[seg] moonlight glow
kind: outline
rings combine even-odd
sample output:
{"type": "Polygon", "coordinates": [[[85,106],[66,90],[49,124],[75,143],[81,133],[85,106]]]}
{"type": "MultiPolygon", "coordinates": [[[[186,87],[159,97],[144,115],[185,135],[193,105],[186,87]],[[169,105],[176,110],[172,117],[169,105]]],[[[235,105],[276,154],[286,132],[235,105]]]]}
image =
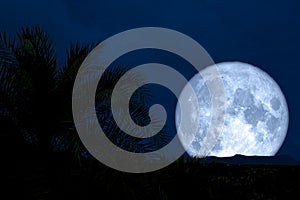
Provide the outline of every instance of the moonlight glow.
{"type": "MultiPolygon", "coordinates": [[[[224,157],[233,156],[237,154],[247,155],[274,156],[281,146],[286,136],[288,125],[288,111],[286,101],[279,87],[273,79],[267,74],[261,70],[251,65],[238,62],[226,62],[217,64],[225,89],[227,101],[226,115],[223,130],[221,130],[220,135],[216,144],[209,155],[212,156],[224,157]]],[[[196,113],[200,113],[200,128],[195,138],[190,146],[185,149],[191,156],[202,157],[206,155],[199,155],[200,150],[206,145],[203,142],[210,124],[211,116],[211,101],[208,89],[201,75],[197,74],[189,81],[197,94],[199,105],[199,111],[190,112],[191,117],[196,113]]],[[[179,105],[177,105],[176,114],[176,125],[178,128],[180,116],[179,105]]],[[[184,135],[180,133],[179,138],[184,143],[185,139],[184,135]]],[[[212,68],[209,67],[203,70],[207,72],[212,68]]],[[[209,77],[210,80],[216,77],[209,77]]]]}

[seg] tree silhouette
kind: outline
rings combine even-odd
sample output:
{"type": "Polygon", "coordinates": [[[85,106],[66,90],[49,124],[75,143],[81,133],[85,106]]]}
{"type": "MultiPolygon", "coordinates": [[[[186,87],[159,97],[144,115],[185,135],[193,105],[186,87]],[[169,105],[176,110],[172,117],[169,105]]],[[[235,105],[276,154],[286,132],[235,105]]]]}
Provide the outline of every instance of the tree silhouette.
{"type": "Polygon", "coordinates": [[[24,135],[33,142],[38,138],[40,145],[46,148],[48,144],[49,134],[51,130],[54,113],[53,104],[51,103],[54,98],[53,92],[56,82],[56,58],[53,47],[46,32],[45,32],[38,27],[28,28],[30,27],[25,27],[18,31],[13,39],[8,38],[6,33],[4,33],[0,36],[1,58],[1,88],[2,104],[4,108],[8,110],[9,115],[14,121],[16,125],[24,135]]]}
{"type": "MultiPolygon", "coordinates": [[[[57,149],[66,150],[76,153],[77,158],[80,154],[85,153],[74,127],[71,107],[72,97],[72,90],[78,69],[85,58],[95,45],[81,45],[78,43],[71,43],[67,51],[66,61],[62,66],[58,66],[54,47],[50,38],[46,31],[37,26],[31,27],[26,26],[20,29],[13,37],[9,37],[5,32],[0,35],[0,95],[1,93],[0,107],[13,121],[19,132],[28,142],[37,145],[46,152],[57,149]]],[[[114,86],[120,78],[130,67],[128,66],[113,65],[106,70],[99,82],[95,100],[98,119],[107,135],[114,143],[123,148],[132,151],[150,151],[166,144],[169,140],[168,136],[164,134],[146,141],[129,136],[123,133],[123,137],[120,139],[122,132],[114,123],[113,117],[111,113],[110,103],[110,99],[114,86]]],[[[130,102],[130,108],[132,117],[138,125],[145,125],[149,123],[148,110],[149,99],[152,97],[147,87],[144,87],[133,95],[130,102]]],[[[129,79],[123,87],[126,93],[126,88],[133,87],[138,80],[142,80],[140,76],[137,74],[129,79]]],[[[121,103],[117,110],[122,113],[125,108],[121,103]]]]}

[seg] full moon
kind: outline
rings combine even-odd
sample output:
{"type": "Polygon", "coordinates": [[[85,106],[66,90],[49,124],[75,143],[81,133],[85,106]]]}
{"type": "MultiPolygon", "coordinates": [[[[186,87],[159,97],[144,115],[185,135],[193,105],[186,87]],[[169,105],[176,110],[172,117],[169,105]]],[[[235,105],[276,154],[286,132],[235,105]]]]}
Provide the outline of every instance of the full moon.
{"type": "MultiPolygon", "coordinates": [[[[238,154],[249,156],[271,156],[275,155],[281,146],[286,136],[288,127],[288,107],[284,96],[280,88],[277,84],[268,74],[256,67],[249,64],[238,62],[224,62],[216,65],[220,75],[223,82],[226,98],[226,111],[223,128],[218,135],[219,135],[208,155],[208,156],[229,157],[238,154]]],[[[207,136],[207,132],[212,118],[211,113],[211,102],[209,90],[202,76],[198,72],[189,82],[195,93],[198,99],[199,110],[190,112],[191,117],[196,114],[199,115],[199,128],[191,144],[187,147],[185,147],[188,154],[194,157],[202,157],[207,155],[200,155],[201,149],[205,147],[204,140],[207,136]]],[[[180,119],[180,107],[178,103],[176,110],[176,126],[178,130],[180,119]]],[[[186,140],[185,135],[182,134],[178,137],[183,144],[186,140]]],[[[203,70],[207,72],[213,68],[208,67],[203,70]]],[[[187,89],[185,85],[183,91],[187,89]]]]}

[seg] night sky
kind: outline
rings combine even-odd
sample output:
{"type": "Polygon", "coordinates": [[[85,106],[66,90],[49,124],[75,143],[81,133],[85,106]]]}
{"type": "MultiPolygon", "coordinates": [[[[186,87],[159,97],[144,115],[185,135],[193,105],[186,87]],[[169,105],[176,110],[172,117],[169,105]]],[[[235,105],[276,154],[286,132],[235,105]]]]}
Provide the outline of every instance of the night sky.
{"type": "Polygon", "coordinates": [[[94,42],[100,42],[108,37],[125,30],[138,27],[153,26],[169,28],[179,31],[195,39],[207,50],[216,63],[224,61],[232,61],[236,60],[250,63],[258,66],[272,76],[279,85],[284,93],[289,107],[290,121],[287,137],[279,153],[289,155],[300,161],[300,135],[299,131],[300,125],[297,121],[300,110],[299,104],[300,100],[298,78],[299,70],[300,34],[300,2],[296,0],[277,1],[273,0],[268,1],[254,0],[249,1],[231,0],[213,0],[177,1],[173,0],[131,1],[97,1],[87,0],[83,1],[75,0],[29,0],[25,1],[9,0],[0,0],[0,29],[13,33],[24,25],[40,25],[48,31],[56,44],[59,62],[63,61],[66,49],[72,41],[78,41],[83,44],[94,42]]]}

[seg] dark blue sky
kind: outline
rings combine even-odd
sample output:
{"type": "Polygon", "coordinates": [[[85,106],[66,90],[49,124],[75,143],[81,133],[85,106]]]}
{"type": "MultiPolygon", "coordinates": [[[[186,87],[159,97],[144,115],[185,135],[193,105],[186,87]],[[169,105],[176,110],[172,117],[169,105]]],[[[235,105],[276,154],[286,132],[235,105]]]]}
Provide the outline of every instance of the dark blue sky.
{"type": "Polygon", "coordinates": [[[12,32],[24,25],[38,24],[48,30],[56,44],[60,60],[64,58],[65,49],[71,41],[78,41],[84,43],[100,41],[119,32],[132,28],[147,26],[156,26],[174,29],[189,35],[200,43],[208,52],[216,62],[237,60],[251,63],[261,68],[272,76],[279,84],[286,96],[288,102],[290,114],[290,124],[288,134],[285,142],[279,153],[288,154],[300,161],[300,136],[298,119],[300,98],[298,85],[300,42],[300,3],[296,0],[277,1],[273,0],[268,1],[254,0],[249,1],[231,0],[193,0],[177,1],[173,0],[131,1],[121,1],[111,0],[101,1],[87,0],[83,1],[75,0],[29,0],[25,1],[11,0],[0,0],[0,28],[12,32]]]}

